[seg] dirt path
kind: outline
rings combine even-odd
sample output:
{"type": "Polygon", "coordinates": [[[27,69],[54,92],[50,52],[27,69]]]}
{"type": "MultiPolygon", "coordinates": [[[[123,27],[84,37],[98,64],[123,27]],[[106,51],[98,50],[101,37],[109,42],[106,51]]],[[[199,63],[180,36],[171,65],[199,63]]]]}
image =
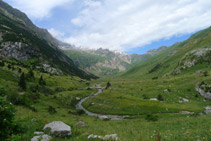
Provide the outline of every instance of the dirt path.
{"type": "Polygon", "coordinates": [[[98,92],[87,97],[80,100],[80,102],[76,105],[76,109],[79,109],[84,111],[87,115],[101,118],[108,118],[112,120],[122,120],[127,117],[129,116],[123,115],[124,116],[116,115],[106,115],[94,113],[89,111],[82,106],[82,103],[88,99],[92,97],[94,97],[100,94],[101,93],[102,93],[103,88],[99,85],[97,85],[98,92]]]}

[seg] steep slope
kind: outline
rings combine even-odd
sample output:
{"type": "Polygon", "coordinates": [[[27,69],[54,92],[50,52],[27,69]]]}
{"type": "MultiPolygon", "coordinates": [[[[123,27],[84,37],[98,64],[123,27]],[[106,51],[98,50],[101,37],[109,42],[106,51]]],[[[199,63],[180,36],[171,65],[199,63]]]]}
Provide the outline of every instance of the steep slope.
{"type": "Polygon", "coordinates": [[[211,65],[211,27],[194,34],[188,40],[181,42],[175,44],[158,54],[148,60],[137,65],[127,71],[121,75],[121,77],[136,78],[138,79],[143,78],[149,78],[164,77],[170,75],[176,75],[188,73],[194,73],[198,70],[202,70],[201,72],[205,71],[210,69],[211,65]]]}
{"type": "Polygon", "coordinates": [[[28,67],[36,68],[37,69],[54,74],[60,74],[64,73],[78,76],[84,78],[95,78],[95,76],[86,73],[79,69],[78,68],[71,59],[66,56],[57,46],[57,41],[49,34],[47,30],[41,29],[35,26],[28,18],[25,14],[16,9],[14,9],[10,6],[2,1],[0,1],[0,59],[14,59],[20,62],[30,62],[28,67]]]}
{"type": "Polygon", "coordinates": [[[162,47],[158,49],[148,51],[147,53],[143,55],[133,54],[130,55],[119,52],[114,52],[107,49],[104,49],[100,48],[96,50],[82,50],[72,45],[62,44],[60,44],[60,48],[64,50],[64,51],[70,58],[76,62],[77,66],[87,71],[100,76],[110,75],[114,75],[120,72],[124,71],[129,68],[136,64],[146,60],[150,58],[155,55],[161,51],[166,49],[168,47],[162,47]]]}

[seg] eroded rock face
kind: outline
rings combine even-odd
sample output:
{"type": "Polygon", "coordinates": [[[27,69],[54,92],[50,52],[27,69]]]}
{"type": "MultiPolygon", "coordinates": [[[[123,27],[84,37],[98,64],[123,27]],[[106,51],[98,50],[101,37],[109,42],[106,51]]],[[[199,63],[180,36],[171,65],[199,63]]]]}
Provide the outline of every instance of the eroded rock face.
{"type": "Polygon", "coordinates": [[[71,136],[72,134],[71,127],[64,123],[60,121],[55,121],[53,122],[52,122],[48,124],[45,125],[43,130],[46,132],[50,132],[52,134],[56,136],[63,137],[71,136]]]}
{"type": "Polygon", "coordinates": [[[211,55],[210,57],[211,52],[211,48],[200,48],[202,49],[193,50],[189,52],[185,55],[184,59],[182,59],[179,63],[178,67],[171,73],[174,75],[176,75],[181,73],[181,70],[183,70],[194,66],[202,61],[205,62],[209,62],[211,59],[211,55]]]}
{"type": "Polygon", "coordinates": [[[5,42],[0,44],[0,59],[4,59],[11,58],[18,60],[26,60],[33,57],[38,56],[38,53],[34,50],[27,44],[25,44],[21,42],[5,42]]]}
{"type": "Polygon", "coordinates": [[[42,64],[41,66],[37,66],[36,68],[42,70],[43,70],[48,73],[55,75],[59,75],[62,74],[62,71],[51,66],[52,65],[46,64],[42,64]]]}

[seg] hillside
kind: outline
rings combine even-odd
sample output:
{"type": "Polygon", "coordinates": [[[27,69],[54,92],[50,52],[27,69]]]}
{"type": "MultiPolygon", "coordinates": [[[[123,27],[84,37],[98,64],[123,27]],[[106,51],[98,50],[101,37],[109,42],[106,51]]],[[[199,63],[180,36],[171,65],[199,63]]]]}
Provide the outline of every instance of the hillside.
{"type": "Polygon", "coordinates": [[[160,52],[168,48],[166,47],[160,47],[160,48],[148,51],[147,53],[142,55],[134,54],[129,55],[124,53],[111,51],[107,49],[104,49],[100,48],[96,50],[86,50],[78,49],[77,47],[68,45],[66,44],[60,44],[60,48],[62,48],[67,56],[71,58],[76,64],[76,65],[82,69],[99,76],[104,76],[115,75],[128,69],[135,65],[148,59],[160,52]]]}
{"type": "Polygon", "coordinates": [[[96,78],[94,75],[88,74],[79,69],[70,58],[69,58],[58,48],[57,41],[49,34],[47,30],[41,29],[35,26],[28,18],[25,14],[16,9],[14,9],[2,1],[0,1],[0,59],[13,59],[13,62],[19,63],[26,64],[30,67],[54,74],[66,74],[75,75],[80,77],[89,79],[90,78],[96,78]]]}
{"type": "Polygon", "coordinates": [[[188,40],[181,42],[176,43],[164,51],[160,52],[159,54],[154,56],[146,61],[139,64],[133,67],[122,74],[121,77],[132,78],[140,79],[141,78],[148,78],[163,77],[177,75],[196,73],[196,71],[208,71],[210,70],[211,56],[211,27],[208,28],[197,33],[191,36],[188,40]]]}

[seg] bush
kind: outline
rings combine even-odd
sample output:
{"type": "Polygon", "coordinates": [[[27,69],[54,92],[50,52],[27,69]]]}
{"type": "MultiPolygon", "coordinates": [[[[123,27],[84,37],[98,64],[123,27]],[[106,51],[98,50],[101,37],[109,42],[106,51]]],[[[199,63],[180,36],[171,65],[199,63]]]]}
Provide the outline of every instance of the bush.
{"type": "Polygon", "coordinates": [[[206,71],[202,74],[206,77],[209,76],[208,71],[206,71]]]}
{"type": "Polygon", "coordinates": [[[149,114],[144,118],[148,121],[158,121],[158,116],[149,114]]]}
{"type": "Polygon", "coordinates": [[[4,97],[5,96],[5,92],[3,87],[1,85],[0,88],[0,96],[4,97]]]}
{"type": "Polygon", "coordinates": [[[111,85],[110,81],[109,83],[108,81],[105,89],[108,89],[111,85]]]}
{"type": "Polygon", "coordinates": [[[7,136],[10,135],[12,131],[13,124],[13,120],[15,115],[15,110],[13,106],[13,105],[6,101],[1,97],[0,98],[0,138],[1,140],[5,140],[9,137],[7,136]]]}
{"type": "Polygon", "coordinates": [[[157,97],[158,100],[160,101],[164,101],[164,100],[161,94],[160,93],[157,97]]]}
{"type": "Polygon", "coordinates": [[[77,115],[81,115],[86,113],[82,110],[77,110],[76,113],[77,115]]]}
{"type": "Polygon", "coordinates": [[[57,112],[55,108],[51,106],[48,107],[48,112],[51,114],[55,114],[57,112]]]}
{"type": "Polygon", "coordinates": [[[149,99],[146,94],[144,94],[142,95],[143,99],[149,99]]]}

